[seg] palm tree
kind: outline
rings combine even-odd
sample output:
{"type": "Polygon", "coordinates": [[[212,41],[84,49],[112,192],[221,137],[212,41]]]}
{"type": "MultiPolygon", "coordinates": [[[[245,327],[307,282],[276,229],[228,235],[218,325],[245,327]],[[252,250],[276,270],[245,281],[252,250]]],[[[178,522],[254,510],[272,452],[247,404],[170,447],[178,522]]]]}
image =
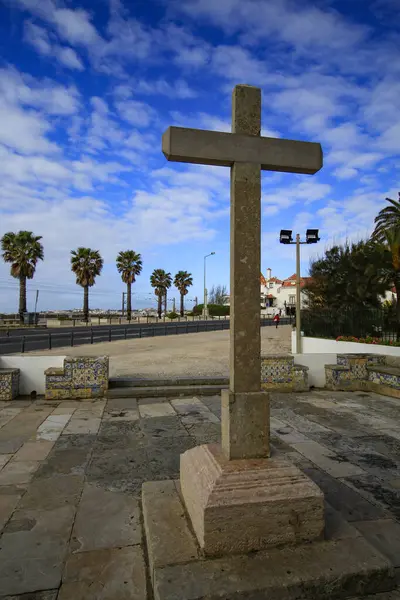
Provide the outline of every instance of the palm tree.
{"type": "Polygon", "coordinates": [[[180,293],[180,314],[183,318],[184,314],[184,297],[188,292],[188,288],[193,285],[192,275],[186,271],[179,271],[175,276],[174,280],[174,284],[180,293]]]}
{"type": "Polygon", "coordinates": [[[120,251],[117,257],[116,262],[118,272],[121,274],[122,281],[127,284],[127,316],[128,320],[131,320],[131,289],[132,283],[136,281],[136,276],[140,275],[142,268],[142,264],[141,255],[132,250],[128,250],[124,251],[120,251]]]}
{"type": "Polygon", "coordinates": [[[44,256],[42,244],[40,242],[43,236],[34,236],[32,232],[28,231],[20,231],[17,233],[9,232],[4,234],[1,240],[1,248],[3,252],[3,258],[5,262],[11,263],[10,275],[19,280],[20,284],[19,295],[19,316],[21,323],[23,320],[23,314],[27,311],[26,300],[26,280],[33,278],[38,260],[43,260],[44,256]]]}
{"type": "Polygon", "coordinates": [[[375,219],[375,228],[371,239],[381,245],[383,253],[389,254],[391,267],[389,272],[386,269],[387,280],[390,285],[394,285],[397,297],[396,304],[397,336],[399,340],[400,336],[400,191],[399,194],[399,202],[386,197],[386,200],[391,204],[380,211],[375,219]]]}
{"type": "Polygon", "coordinates": [[[166,314],[167,310],[167,290],[171,287],[172,283],[172,278],[170,273],[166,273],[164,287],[164,311],[166,314]]]}
{"type": "Polygon", "coordinates": [[[157,296],[158,306],[158,317],[161,318],[163,298],[164,300],[166,297],[166,290],[170,287],[172,280],[170,273],[166,273],[164,269],[155,269],[152,274],[150,278],[151,287],[155,288],[155,295],[157,296]]]}
{"type": "Polygon", "coordinates": [[[386,231],[400,228],[400,191],[399,194],[399,202],[386,197],[386,200],[391,204],[380,211],[375,219],[375,229],[372,236],[376,241],[385,242],[385,233],[386,231]]]}
{"type": "Polygon", "coordinates": [[[89,248],[80,247],[76,250],[71,251],[71,270],[76,274],[76,283],[84,288],[84,295],[83,310],[84,320],[88,323],[89,315],[89,287],[92,287],[95,283],[95,278],[101,273],[103,266],[103,260],[99,252],[99,251],[89,248]]]}

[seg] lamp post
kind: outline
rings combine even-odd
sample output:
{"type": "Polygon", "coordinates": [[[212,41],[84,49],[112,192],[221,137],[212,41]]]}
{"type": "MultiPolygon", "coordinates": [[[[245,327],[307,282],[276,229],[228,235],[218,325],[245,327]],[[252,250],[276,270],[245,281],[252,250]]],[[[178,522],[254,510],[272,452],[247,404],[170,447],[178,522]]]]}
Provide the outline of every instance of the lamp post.
{"type": "Polygon", "coordinates": [[[300,304],[301,300],[300,273],[300,244],[308,244],[317,243],[320,239],[318,234],[319,230],[317,229],[307,229],[306,234],[306,240],[301,242],[300,234],[296,234],[296,242],[293,241],[292,232],[291,230],[281,230],[280,235],[280,243],[285,244],[296,244],[296,354],[302,354],[301,333],[301,308],[300,304]]]}
{"type": "Polygon", "coordinates": [[[204,298],[203,315],[206,320],[208,317],[207,298],[206,277],[206,259],[210,256],[215,255],[215,252],[211,252],[211,253],[205,256],[204,257],[204,298]]]}

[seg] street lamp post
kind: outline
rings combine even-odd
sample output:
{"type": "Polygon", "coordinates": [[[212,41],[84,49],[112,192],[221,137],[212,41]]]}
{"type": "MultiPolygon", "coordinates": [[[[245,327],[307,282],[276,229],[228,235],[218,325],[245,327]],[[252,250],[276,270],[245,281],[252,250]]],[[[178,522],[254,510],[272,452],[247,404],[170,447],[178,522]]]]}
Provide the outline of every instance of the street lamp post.
{"type": "Polygon", "coordinates": [[[207,297],[206,278],[206,259],[210,256],[215,255],[215,252],[211,252],[211,253],[205,256],[204,257],[204,296],[203,315],[206,320],[208,317],[207,297]]]}
{"type": "Polygon", "coordinates": [[[302,354],[301,325],[301,305],[300,307],[301,299],[300,264],[300,244],[308,244],[317,243],[320,239],[318,233],[318,229],[307,229],[306,234],[306,240],[301,242],[300,234],[296,234],[296,241],[293,243],[292,230],[281,230],[280,235],[280,243],[287,244],[296,244],[296,354],[302,354]]]}

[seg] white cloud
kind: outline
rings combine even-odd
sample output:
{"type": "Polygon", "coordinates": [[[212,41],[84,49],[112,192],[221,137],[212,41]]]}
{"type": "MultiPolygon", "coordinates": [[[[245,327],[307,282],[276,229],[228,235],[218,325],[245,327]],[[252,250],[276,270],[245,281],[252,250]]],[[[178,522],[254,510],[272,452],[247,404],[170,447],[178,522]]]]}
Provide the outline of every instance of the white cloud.
{"type": "Polygon", "coordinates": [[[122,119],[136,126],[145,128],[149,126],[156,116],[154,109],[146,103],[135,100],[121,100],[114,103],[122,119]]]}
{"type": "Polygon", "coordinates": [[[25,25],[25,30],[24,39],[34,47],[40,55],[49,57],[52,61],[54,59],[63,65],[71,69],[84,70],[84,66],[76,51],[69,47],[59,45],[59,44],[51,41],[47,30],[28,21],[25,25]]]}
{"type": "Polygon", "coordinates": [[[81,71],[84,70],[84,66],[81,60],[77,54],[76,51],[71,48],[67,47],[56,47],[56,56],[61,64],[67,67],[81,71]]]}
{"type": "Polygon", "coordinates": [[[56,144],[50,142],[45,138],[50,128],[49,124],[39,115],[34,111],[25,111],[15,106],[9,105],[0,99],[0,142],[6,146],[24,154],[29,154],[38,152],[47,153],[51,153],[59,151],[56,144]]]}

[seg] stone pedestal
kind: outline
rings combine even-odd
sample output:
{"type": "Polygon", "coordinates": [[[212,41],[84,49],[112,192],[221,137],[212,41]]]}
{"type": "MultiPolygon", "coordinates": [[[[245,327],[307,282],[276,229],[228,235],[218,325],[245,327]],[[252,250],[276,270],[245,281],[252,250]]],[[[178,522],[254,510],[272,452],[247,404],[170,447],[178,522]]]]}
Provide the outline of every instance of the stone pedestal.
{"type": "Polygon", "coordinates": [[[203,445],[192,449],[181,455],[180,483],[184,502],[199,544],[206,555],[213,556],[248,552],[275,546],[303,543],[322,538],[324,529],[324,497],[317,485],[305,476],[298,468],[279,458],[228,460],[221,451],[219,446],[203,445]]]}

